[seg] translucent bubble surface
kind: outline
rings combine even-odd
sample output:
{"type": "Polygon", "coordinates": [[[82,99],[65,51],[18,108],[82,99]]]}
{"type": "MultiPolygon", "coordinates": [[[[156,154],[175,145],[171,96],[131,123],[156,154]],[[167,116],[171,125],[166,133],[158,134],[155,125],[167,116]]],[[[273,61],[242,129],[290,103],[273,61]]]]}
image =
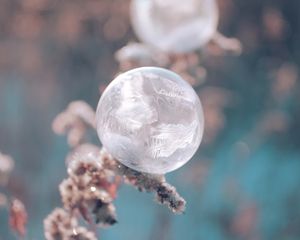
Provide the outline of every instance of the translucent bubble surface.
{"type": "Polygon", "coordinates": [[[208,42],[216,31],[218,19],[218,10],[215,0],[132,0],[131,7],[131,19],[133,27],[140,40],[157,48],[166,52],[181,53],[192,51],[200,47],[208,42]]]}
{"type": "Polygon", "coordinates": [[[138,171],[156,174],[162,174],[177,169],[190,160],[196,151],[201,141],[202,137],[204,124],[202,108],[199,98],[191,86],[178,75],[170,71],[161,68],[151,67],[145,67],[132,70],[122,74],[112,81],[106,89],[100,99],[97,110],[97,132],[102,143],[109,153],[125,165],[138,171]]]}

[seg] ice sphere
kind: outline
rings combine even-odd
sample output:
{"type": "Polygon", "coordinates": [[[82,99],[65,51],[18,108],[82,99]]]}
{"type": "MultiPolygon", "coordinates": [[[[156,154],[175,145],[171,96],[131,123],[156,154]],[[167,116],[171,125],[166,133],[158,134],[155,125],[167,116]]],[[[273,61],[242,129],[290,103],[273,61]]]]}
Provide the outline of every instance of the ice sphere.
{"type": "Polygon", "coordinates": [[[190,160],[199,146],[203,135],[204,121],[202,107],[198,96],[190,85],[178,75],[168,70],[155,67],[142,67],[124,73],[115,78],[109,85],[103,93],[98,104],[96,116],[97,128],[98,135],[103,145],[111,155],[123,164],[133,169],[143,172],[155,174],[163,174],[174,170],[180,167],[190,160]]]}
{"type": "Polygon", "coordinates": [[[218,12],[217,5],[215,0],[132,0],[131,7],[131,21],[134,30],[140,40],[163,51],[174,53],[183,53],[192,51],[202,46],[208,42],[216,31],[218,19],[218,12]]]}

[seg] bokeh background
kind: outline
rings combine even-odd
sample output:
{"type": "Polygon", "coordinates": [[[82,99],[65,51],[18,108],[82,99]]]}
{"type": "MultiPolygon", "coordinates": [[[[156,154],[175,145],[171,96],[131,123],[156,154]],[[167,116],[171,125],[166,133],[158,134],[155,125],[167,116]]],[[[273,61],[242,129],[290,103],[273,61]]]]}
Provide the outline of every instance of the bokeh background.
{"type": "MultiPolygon", "coordinates": [[[[170,182],[175,185],[188,202],[185,214],[177,216],[153,202],[151,195],[139,192],[127,186],[122,186],[116,201],[119,223],[111,228],[98,231],[100,238],[106,240],[132,239],[147,240],[224,240],[228,239],[263,240],[300,240],[300,102],[299,79],[300,47],[300,0],[219,0],[220,14],[219,30],[226,35],[238,38],[244,46],[243,53],[239,56],[226,55],[212,49],[202,52],[201,63],[207,73],[206,79],[197,90],[205,108],[206,126],[204,141],[195,157],[184,167],[167,176],[170,182]]],[[[43,239],[43,220],[55,206],[61,206],[58,185],[66,175],[64,159],[69,150],[65,138],[54,135],[51,129],[52,120],[73,100],[85,100],[95,108],[99,99],[101,90],[110,82],[119,70],[113,54],[128,42],[136,40],[129,23],[128,0],[0,0],[0,151],[12,155],[16,162],[15,168],[7,188],[0,191],[19,197],[24,201],[29,213],[28,235],[26,239],[43,239]]],[[[11,232],[7,223],[8,213],[7,209],[0,209],[0,240],[18,239],[11,232]]]]}

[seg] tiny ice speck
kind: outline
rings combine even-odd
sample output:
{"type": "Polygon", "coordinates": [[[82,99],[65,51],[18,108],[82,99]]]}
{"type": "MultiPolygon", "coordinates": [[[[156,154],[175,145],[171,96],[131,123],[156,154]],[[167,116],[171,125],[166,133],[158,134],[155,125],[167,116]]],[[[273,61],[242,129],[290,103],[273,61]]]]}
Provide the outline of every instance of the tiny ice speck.
{"type": "Polygon", "coordinates": [[[204,124],[203,110],[198,96],[190,85],[178,75],[168,70],[155,67],[141,67],[121,74],[112,81],[103,93],[98,104],[96,116],[97,131],[100,139],[103,145],[111,155],[123,164],[137,171],[155,174],[164,174],[179,168],[191,159],[198,148],[202,139],[204,124]]]}

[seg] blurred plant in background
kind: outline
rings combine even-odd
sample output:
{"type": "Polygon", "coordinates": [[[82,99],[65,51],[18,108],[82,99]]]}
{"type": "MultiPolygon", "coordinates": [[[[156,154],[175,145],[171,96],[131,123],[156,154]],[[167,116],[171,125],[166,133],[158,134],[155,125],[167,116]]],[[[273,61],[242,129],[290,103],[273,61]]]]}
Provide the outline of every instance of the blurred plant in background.
{"type": "MultiPolygon", "coordinates": [[[[26,233],[27,213],[25,208],[23,204],[20,200],[13,198],[10,201],[9,198],[5,194],[0,192],[0,208],[4,208],[4,207],[9,209],[9,222],[11,229],[21,237],[24,237],[26,233]]],[[[7,187],[10,175],[14,167],[14,161],[10,156],[6,155],[5,155],[0,152],[0,187],[4,187],[7,193],[8,191],[7,187]]]]}

